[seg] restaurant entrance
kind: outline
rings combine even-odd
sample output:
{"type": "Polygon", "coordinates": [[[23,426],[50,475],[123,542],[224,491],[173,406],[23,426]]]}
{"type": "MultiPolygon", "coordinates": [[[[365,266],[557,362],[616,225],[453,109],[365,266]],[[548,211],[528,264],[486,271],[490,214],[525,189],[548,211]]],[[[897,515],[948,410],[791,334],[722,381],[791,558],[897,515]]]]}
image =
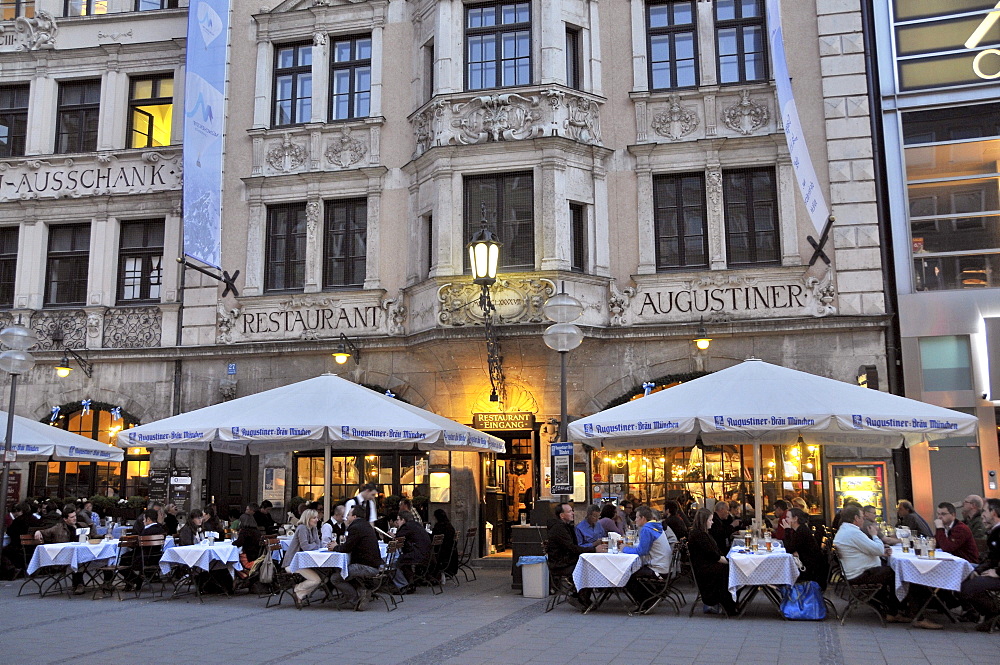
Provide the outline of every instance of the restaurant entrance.
{"type": "Polygon", "coordinates": [[[493,549],[484,548],[483,555],[504,551],[510,547],[511,526],[520,522],[522,515],[529,515],[535,495],[535,451],[537,444],[537,435],[533,429],[523,430],[492,431],[488,432],[506,441],[505,453],[483,455],[483,477],[484,491],[483,528],[484,542],[493,549]]]}

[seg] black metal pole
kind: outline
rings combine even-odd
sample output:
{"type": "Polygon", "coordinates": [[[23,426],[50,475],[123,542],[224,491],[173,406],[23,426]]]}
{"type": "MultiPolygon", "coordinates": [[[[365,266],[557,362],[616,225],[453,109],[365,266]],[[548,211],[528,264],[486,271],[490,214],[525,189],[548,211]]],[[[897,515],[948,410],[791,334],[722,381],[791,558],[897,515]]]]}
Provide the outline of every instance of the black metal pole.
{"type": "Polygon", "coordinates": [[[559,442],[566,442],[568,434],[567,395],[566,365],[567,361],[567,351],[560,351],[561,370],[560,393],[560,414],[559,437],[559,442]]]}
{"type": "Polygon", "coordinates": [[[2,550],[3,539],[6,532],[7,500],[10,466],[9,455],[12,449],[12,439],[14,419],[14,409],[18,374],[11,374],[11,381],[10,396],[4,447],[3,475],[0,481],[0,550],[2,550]]]}

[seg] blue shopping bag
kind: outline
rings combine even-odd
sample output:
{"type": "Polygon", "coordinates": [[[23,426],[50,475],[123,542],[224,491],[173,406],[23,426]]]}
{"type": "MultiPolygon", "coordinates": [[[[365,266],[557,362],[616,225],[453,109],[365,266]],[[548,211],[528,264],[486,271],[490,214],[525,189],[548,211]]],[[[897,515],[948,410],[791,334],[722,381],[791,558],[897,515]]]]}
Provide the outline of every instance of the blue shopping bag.
{"type": "Polygon", "coordinates": [[[824,603],[822,591],[818,583],[813,580],[784,587],[782,594],[780,609],[785,618],[791,620],[822,620],[826,618],[826,609],[824,603]]]}

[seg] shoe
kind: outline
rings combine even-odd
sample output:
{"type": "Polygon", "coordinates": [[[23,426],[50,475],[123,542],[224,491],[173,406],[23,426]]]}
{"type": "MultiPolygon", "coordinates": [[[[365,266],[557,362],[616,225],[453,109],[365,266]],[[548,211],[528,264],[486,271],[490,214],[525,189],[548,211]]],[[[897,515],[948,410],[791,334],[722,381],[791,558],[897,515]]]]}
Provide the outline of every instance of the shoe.
{"type": "Polygon", "coordinates": [[[981,618],[977,610],[968,610],[957,617],[960,622],[973,623],[979,623],[981,618]]]}
{"type": "Polygon", "coordinates": [[[931,630],[941,630],[944,626],[935,622],[933,622],[927,619],[920,619],[922,620],[912,622],[912,625],[919,628],[931,630]]]}
{"type": "Polygon", "coordinates": [[[85,592],[83,585],[78,585],[73,588],[73,595],[83,595],[85,592]]]}
{"type": "Polygon", "coordinates": [[[302,600],[297,594],[293,592],[292,597],[293,603],[297,610],[301,610],[303,606],[302,604],[302,600]]]}
{"type": "Polygon", "coordinates": [[[363,595],[354,603],[353,609],[358,612],[365,611],[366,599],[363,595]]]}
{"type": "Polygon", "coordinates": [[[568,602],[576,608],[582,611],[586,608],[582,601],[576,596],[571,595],[567,597],[568,602]]]}
{"type": "Polygon", "coordinates": [[[986,620],[977,625],[975,629],[979,632],[991,633],[994,627],[994,622],[990,620],[986,620]]]}
{"type": "Polygon", "coordinates": [[[717,615],[722,614],[721,608],[717,605],[711,606],[703,605],[703,613],[706,614],[717,615]]]}
{"type": "Polygon", "coordinates": [[[354,610],[358,601],[344,600],[336,604],[337,610],[348,609],[354,610]]]}
{"type": "Polygon", "coordinates": [[[885,617],[885,623],[908,623],[912,621],[912,619],[901,614],[893,615],[887,614],[885,617]]]}
{"type": "Polygon", "coordinates": [[[400,595],[407,595],[414,594],[416,590],[414,585],[408,585],[403,587],[399,590],[400,595]]]}

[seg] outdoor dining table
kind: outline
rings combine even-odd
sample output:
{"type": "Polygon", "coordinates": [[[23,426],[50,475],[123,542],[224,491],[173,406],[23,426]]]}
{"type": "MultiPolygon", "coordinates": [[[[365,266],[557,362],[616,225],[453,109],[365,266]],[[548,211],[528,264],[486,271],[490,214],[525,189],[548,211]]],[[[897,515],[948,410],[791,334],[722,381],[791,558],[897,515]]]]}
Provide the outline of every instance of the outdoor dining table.
{"type": "Polygon", "coordinates": [[[186,565],[191,568],[196,568],[206,571],[210,570],[213,561],[220,561],[228,567],[231,573],[235,570],[243,570],[239,560],[240,549],[234,546],[231,541],[216,541],[213,545],[209,546],[206,540],[201,543],[188,546],[176,546],[164,549],[160,562],[160,569],[163,574],[169,574],[172,563],[186,565]]]}
{"type": "Polygon", "coordinates": [[[763,591],[766,597],[779,607],[781,599],[776,587],[795,584],[800,572],[793,556],[785,551],[779,541],[772,541],[772,552],[763,551],[754,551],[735,546],[729,552],[729,576],[728,587],[741,616],[758,591],[763,591]],[[738,597],[739,592],[745,589],[742,598],[738,597]]]}
{"type": "Polygon", "coordinates": [[[612,594],[620,598],[623,592],[629,601],[635,605],[635,601],[628,592],[625,587],[632,574],[642,566],[642,559],[637,554],[614,553],[585,553],[580,555],[573,572],[573,580],[578,591],[586,588],[595,589],[590,606],[584,609],[584,615],[598,609],[612,594]]]}
{"type": "MultiPolygon", "coordinates": [[[[315,550],[306,550],[297,552],[288,566],[288,571],[294,573],[303,568],[322,569],[331,569],[338,568],[342,570],[346,569],[350,562],[350,553],[331,551],[325,548],[315,550]]],[[[387,551],[387,544],[380,541],[379,546],[381,556],[384,561],[387,551]]]]}
{"type": "Polygon", "coordinates": [[[903,554],[901,545],[894,545],[887,562],[895,573],[896,596],[901,600],[907,595],[907,584],[918,584],[931,588],[931,594],[916,614],[914,620],[920,620],[931,602],[935,602],[944,613],[952,622],[956,622],[955,618],[938,596],[938,592],[943,589],[959,591],[964,580],[975,569],[968,561],[937,549],[934,558],[919,558],[913,551],[903,554]]]}
{"type": "Polygon", "coordinates": [[[58,565],[67,566],[75,572],[88,563],[95,561],[102,561],[114,558],[117,553],[118,541],[111,540],[94,543],[85,543],[73,542],[46,544],[40,545],[36,548],[26,569],[28,574],[33,574],[41,567],[58,565]]]}

